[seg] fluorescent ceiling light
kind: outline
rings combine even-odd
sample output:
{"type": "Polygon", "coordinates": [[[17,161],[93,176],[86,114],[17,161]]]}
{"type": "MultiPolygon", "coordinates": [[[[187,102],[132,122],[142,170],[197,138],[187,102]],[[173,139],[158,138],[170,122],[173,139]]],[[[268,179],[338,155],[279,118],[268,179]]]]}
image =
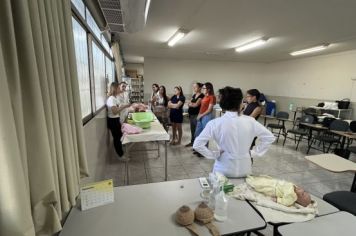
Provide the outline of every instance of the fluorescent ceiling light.
{"type": "Polygon", "coordinates": [[[247,43],[238,47],[235,48],[235,51],[238,52],[242,52],[253,48],[258,47],[266,43],[269,40],[266,38],[261,38],[256,40],[255,40],[247,43]]]}
{"type": "Polygon", "coordinates": [[[168,41],[168,46],[172,47],[181,39],[186,35],[186,31],[185,33],[182,29],[179,29],[168,41]]]}
{"type": "Polygon", "coordinates": [[[145,23],[147,20],[147,18],[150,5],[151,1],[152,0],[146,0],[145,11],[145,23]]]}
{"type": "Polygon", "coordinates": [[[330,44],[325,44],[323,45],[322,45],[306,49],[298,51],[291,52],[290,55],[295,56],[301,55],[303,54],[315,52],[323,50],[330,46],[330,44]]]}

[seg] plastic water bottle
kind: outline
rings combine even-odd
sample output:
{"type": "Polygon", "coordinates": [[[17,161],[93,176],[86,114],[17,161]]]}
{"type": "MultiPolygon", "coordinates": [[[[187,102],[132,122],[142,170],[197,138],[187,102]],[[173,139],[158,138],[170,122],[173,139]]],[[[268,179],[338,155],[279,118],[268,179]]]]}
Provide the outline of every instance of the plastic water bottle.
{"type": "Polygon", "coordinates": [[[293,103],[290,103],[289,106],[289,110],[292,111],[293,109],[293,103]]]}
{"type": "Polygon", "coordinates": [[[220,188],[220,192],[215,198],[215,203],[214,218],[218,221],[224,221],[228,218],[227,217],[228,199],[226,197],[222,185],[220,188]]]}
{"type": "Polygon", "coordinates": [[[219,193],[220,189],[219,186],[219,182],[217,176],[213,173],[211,174],[209,174],[209,178],[212,188],[210,192],[209,204],[208,204],[210,208],[214,210],[215,207],[216,197],[219,193]]]}
{"type": "Polygon", "coordinates": [[[275,109],[273,107],[271,110],[271,116],[275,116],[275,109]]]}

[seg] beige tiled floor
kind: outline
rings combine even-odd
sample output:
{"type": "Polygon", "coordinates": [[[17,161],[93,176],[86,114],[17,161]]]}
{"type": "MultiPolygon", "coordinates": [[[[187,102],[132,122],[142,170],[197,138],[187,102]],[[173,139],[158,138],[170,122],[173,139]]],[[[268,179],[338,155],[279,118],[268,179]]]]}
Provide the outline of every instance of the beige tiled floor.
{"type": "MultiPolygon", "coordinates": [[[[255,160],[253,164],[253,174],[265,174],[291,181],[303,187],[308,191],[321,198],[325,193],[338,190],[349,190],[353,179],[353,173],[332,173],[321,168],[305,160],[306,147],[305,143],[300,145],[299,151],[295,151],[294,141],[288,140],[283,148],[281,139],[278,144],[273,144],[267,154],[262,158],[255,160]]],[[[168,180],[176,180],[188,178],[195,178],[208,175],[212,168],[213,161],[197,157],[192,154],[191,148],[184,147],[184,145],[178,146],[168,146],[168,180]]],[[[130,185],[151,183],[164,181],[164,146],[161,145],[159,158],[156,151],[135,153],[133,160],[130,163],[129,173],[130,185]]],[[[112,156],[106,167],[105,176],[102,178],[113,178],[116,186],[124,185],[124,171],[123,164],[116,159],[116,157],[112,156]]],[[[184,127],[183,145],[189,142],[190,138],[189,126],[185,122],[184,127]]],[[[269,227],[263,231],[265,235],[272,235],[272,229],[269,227]]],[[[137,144],[137,149],[148,146],[153,144],[137,144]]],[[[320,153],[319,151],[311,150],[310,155],[320,153]]],[[[355,156],[351,156],[350,160],[356,160],[355,156]]]]}

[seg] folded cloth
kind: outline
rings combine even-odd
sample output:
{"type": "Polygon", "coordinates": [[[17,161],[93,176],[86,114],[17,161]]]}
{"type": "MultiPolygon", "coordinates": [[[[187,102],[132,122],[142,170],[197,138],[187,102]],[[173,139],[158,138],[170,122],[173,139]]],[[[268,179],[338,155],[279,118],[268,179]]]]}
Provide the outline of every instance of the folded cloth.
{"type": "Polygon", "coordinates": [[[143,131],[142,128],[132,125],[125,123],[124,122],[121,128],[122,132],[124,135],[133,134],[137,134],[142,132],[143,131]]]}
{"type": "Polygon", "coordinates": [[[317,207],[317,202],[314,201],[306,207],[304,207],[296,203],[290,206],[286,206],[276,202],[273,199],[273,197],[267,196],[256,191],[255,191],[245,183],[235,186],[233,191],[229,193],[229,195],[240,200],[248,200],[252,202],[263,216],[266,221],[274,223],[280,223],[284,222],[287,223],[298,222],[302,222],[310,220],[314,218],[318,212],[317,207]]]}

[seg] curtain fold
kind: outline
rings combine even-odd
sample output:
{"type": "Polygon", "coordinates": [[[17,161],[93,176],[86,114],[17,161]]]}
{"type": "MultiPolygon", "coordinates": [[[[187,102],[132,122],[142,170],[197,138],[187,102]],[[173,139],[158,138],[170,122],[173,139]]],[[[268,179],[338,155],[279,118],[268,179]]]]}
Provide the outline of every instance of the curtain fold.
{"type": "Polygon", "coordinates": [[[0,200],[0,235],[51,235],[61,230],[61,220],[75,203],[79,190],[80,178],[88,175],[82,125],[74,46],[71,19],[71,0],[1,0],[0,5],[0,87],[1,91],[0,108],[0,181],[1,185],[0,200]]]}
{"type": "Polygon", "coordinates": [[[115,60],[115,64],[117,75],[118,82],[119,81],[121,81],[122,77],[122,60],[120,52],[120,46],[118,42],[114,42],[112,45],[112,50],[113,56],[115,60]]]}

